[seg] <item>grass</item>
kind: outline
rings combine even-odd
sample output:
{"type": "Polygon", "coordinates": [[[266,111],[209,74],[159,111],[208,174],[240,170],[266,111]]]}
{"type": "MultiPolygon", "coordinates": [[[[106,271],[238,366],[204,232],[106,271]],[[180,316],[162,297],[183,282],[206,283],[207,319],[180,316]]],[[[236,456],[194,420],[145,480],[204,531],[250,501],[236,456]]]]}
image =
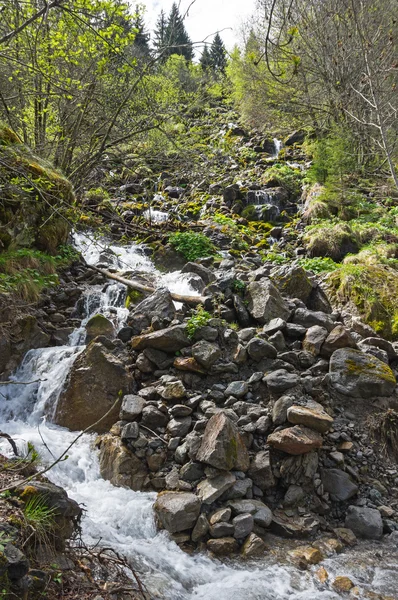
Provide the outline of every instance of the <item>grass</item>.
{"type": "Polygon", "coordinates": [[[31,529],[33,538],[37,544],[49,544],[49,536],[54,532],[55,524],[55,517],[56,509],[47,506],[45,499],[42,495],[36,494],[30,497],[25,504],[23,511],[24,513],[24,517],[27,527],[31,529]]]}

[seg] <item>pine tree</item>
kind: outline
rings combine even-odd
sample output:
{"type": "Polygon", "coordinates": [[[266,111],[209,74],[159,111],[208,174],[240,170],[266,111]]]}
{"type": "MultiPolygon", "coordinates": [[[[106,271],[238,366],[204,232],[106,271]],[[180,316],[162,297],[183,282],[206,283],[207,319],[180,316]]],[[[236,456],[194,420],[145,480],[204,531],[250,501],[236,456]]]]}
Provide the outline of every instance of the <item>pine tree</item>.
{"type": "Polygon", "coordinates": [[[162,9],[157,20],[154,32],[154,40],[153,45],[155,49],[156,54],[159,55],[161,54],[165,47],[166,31],[167,26],[167,22],[166,15],[163,9],[162,9]]]}
{"type": "Polygon", "coordinates": [[[205,44],[200,60],[200,64],[203,70],[206,71],[209,69],[211,69],[213,64],[212,61],[211,55],[209,50],[207,44],[205,44]]]}
{"type": "Polygon", "coordinates": [[[191,61],[194,54],[192,44],[184,25],[183,20],[179,11],[177,4],[173,3],[167,22],[165,34],[165,43],[167,56],[171,56],[173,54],[183,55],[187,61],[191,61]]]}
{"type": "Polygon", "coordinates": [[[137,57],[146,59],[150,57],[150,50],[149,43],[150,35],[146,32],[144,20],[141,12],[138,6],[135,7],[134,16],[132,22],[132,26],[135,31],[134,48],[134,53],[137,57]]]}
{"type": "Polygon", "coordinates": [[[211,45],[210,52],[212,67],[215,72],[220,74],[224,74],[227,63],[226,56],[226,50],[223,42],[218,32],[216,34],[211,45]]]}

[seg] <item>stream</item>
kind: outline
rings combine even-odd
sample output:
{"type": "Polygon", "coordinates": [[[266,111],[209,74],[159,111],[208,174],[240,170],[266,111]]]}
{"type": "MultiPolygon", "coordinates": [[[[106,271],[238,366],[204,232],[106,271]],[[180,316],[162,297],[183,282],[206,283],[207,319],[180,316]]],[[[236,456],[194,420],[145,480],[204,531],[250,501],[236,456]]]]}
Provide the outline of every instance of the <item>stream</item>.
{"type": "MultiPolygon", "coordinates": [[[[343,597],[325,584],[320,584],[314,575],[315,567],[308,571],[300,571],[281,560],[281,552],[270,552],[268,556],[258,561],[245,562],[234,560],[224,561],[212,560],[204,554],[187,555],[171,540],[166,532],[157,532],[152,507],[156,494],[115,487],[101,478],[97,453],[93,446],[95,435],[85,434],[71,449],[67,460],[56,465],[48,474],[49,479],[66,490],[70,496],[83,506],[85,512],[82,524],[84,541],[88,544],[100,543],[113,548],[130,559],[153,599],[178,600],[230,600],[231,596],[236,600],[333,600],[343,597]]],[[[51,416],[68,373],[75,359],[84,348],[84,325],[90,317],[99,312],[112,317],[120,329],[129,313],[124,307],[125,289],[121,284],[107,285],[105,291],[99,286],[90,286],[85,295],[86,317],[71,335],[67,346],[30,350],[11,379],[15,383],[2,387],[0,401],[0,429],[13,437],[22,451],[30,441],[40,453],[43,463],[51,462],[53,458],[48,450],[57,458],[78,434],[48,422],[45,415],[51,416]]],[[[386,544],[376,543],[359,545],[355,549],[323,562],[333,581],[333,575],[348,575],[361,590],[359,597],[365,598],[366,589],[398,599],[398,574],[397,539],[386,544]]],[[[105,263],[116,268],[149,274],[156,279],[157,286],[166,286],[174,292],[194,294],[186,277],[180,273],[160,274],[142,248],[134,244],[127,246],[107,245],[104,241],[92,240],[83,234],[75,234],[74,242],[89,264],[105,263]]],[[[6,443],[0,446],[4,455],[10,451],[6,443]]]]}

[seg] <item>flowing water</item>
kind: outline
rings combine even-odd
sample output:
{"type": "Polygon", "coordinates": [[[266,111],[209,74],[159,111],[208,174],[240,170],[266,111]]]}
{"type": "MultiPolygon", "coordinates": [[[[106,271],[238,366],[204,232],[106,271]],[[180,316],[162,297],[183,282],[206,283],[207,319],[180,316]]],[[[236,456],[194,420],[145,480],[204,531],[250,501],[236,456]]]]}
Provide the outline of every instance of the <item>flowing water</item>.
{"type": "MultiPolygon", "coordinates": [[[[84,507],[83,534],[87,544],[101,543],[125,555],[139,571],[152,597],[167,600],[230,600],[231,596],[236,600],[333,600],[341,597],[337,594],[319,583],[311,571],[302,572],[282,562],[271,552],[265,560],[249,562],[211,560],[203,554],[187,555],[164,533],[156,530],[152,508],[155,493],[142,493],[123,488],[116,488],[100,477],[97,452],[93,447],[93,435],[84,434],[68,452],[68,459],[56,465],[49,473],[49,479],[67,490],[68,494],[84,507]]],[[[60,455],[76,437],[76,433],[46,422],[46,415],[51,417],[58,397],[72,364],[84,347],[84,324],[71,335],[68,346],[32,350],[27,353],[18,369],[11,378],[12,384],[1,387],[0,406],[0,429],[12,435],[21,449],[31,441],[40,452],[44,464],[60,455]]],[[[142,247],[135,245],[125,247],[92,240],[82,235],[77,235],[74,242],[90,264],[106,261],[109,265],[154,276],[159,285],[171,287],[176,292],[193,294],[188,282],[180,273],[163,275],[158,272],[142,247]]],[[[392,546],[388,559],[378,559],[373,547],[349,555],[327,560],[325,565],[331,574],[347,575],[363,587],[392,595],[398,587],[396,547],[392,546]]],[[[86,319],[99,311],[116,310],[116,319],[120,327],[126,317],[123,286],[111,285],[104,291],[97,286],[91,286],[85,297],[86,319]]],[[[6,454],[9,450],[5,444],[2,449],[6,454]]]]}

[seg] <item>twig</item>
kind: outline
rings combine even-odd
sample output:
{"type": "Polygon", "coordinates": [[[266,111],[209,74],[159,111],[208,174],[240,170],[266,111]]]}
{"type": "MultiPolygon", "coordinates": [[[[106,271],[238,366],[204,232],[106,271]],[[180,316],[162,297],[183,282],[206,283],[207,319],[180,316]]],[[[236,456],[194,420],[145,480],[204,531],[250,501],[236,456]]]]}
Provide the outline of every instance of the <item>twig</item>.
{"type": "Polygon", "coordinates": [[[157,437],[158,438],[165,444],[167,445],[167,442],[160,436],[155,432],[148,427],[143,425],[140,423],[139,422],[139,427],[141,427],[147,430],[157,437]]]}
{"type": "Polygon", "coordinates": [[[0,437],[7,439],[11,446],[15,455],[18,456],[19,456],[17,447],[14,440],[12,439],[10,435],[6,433],[0,432],[0,437]]]}

